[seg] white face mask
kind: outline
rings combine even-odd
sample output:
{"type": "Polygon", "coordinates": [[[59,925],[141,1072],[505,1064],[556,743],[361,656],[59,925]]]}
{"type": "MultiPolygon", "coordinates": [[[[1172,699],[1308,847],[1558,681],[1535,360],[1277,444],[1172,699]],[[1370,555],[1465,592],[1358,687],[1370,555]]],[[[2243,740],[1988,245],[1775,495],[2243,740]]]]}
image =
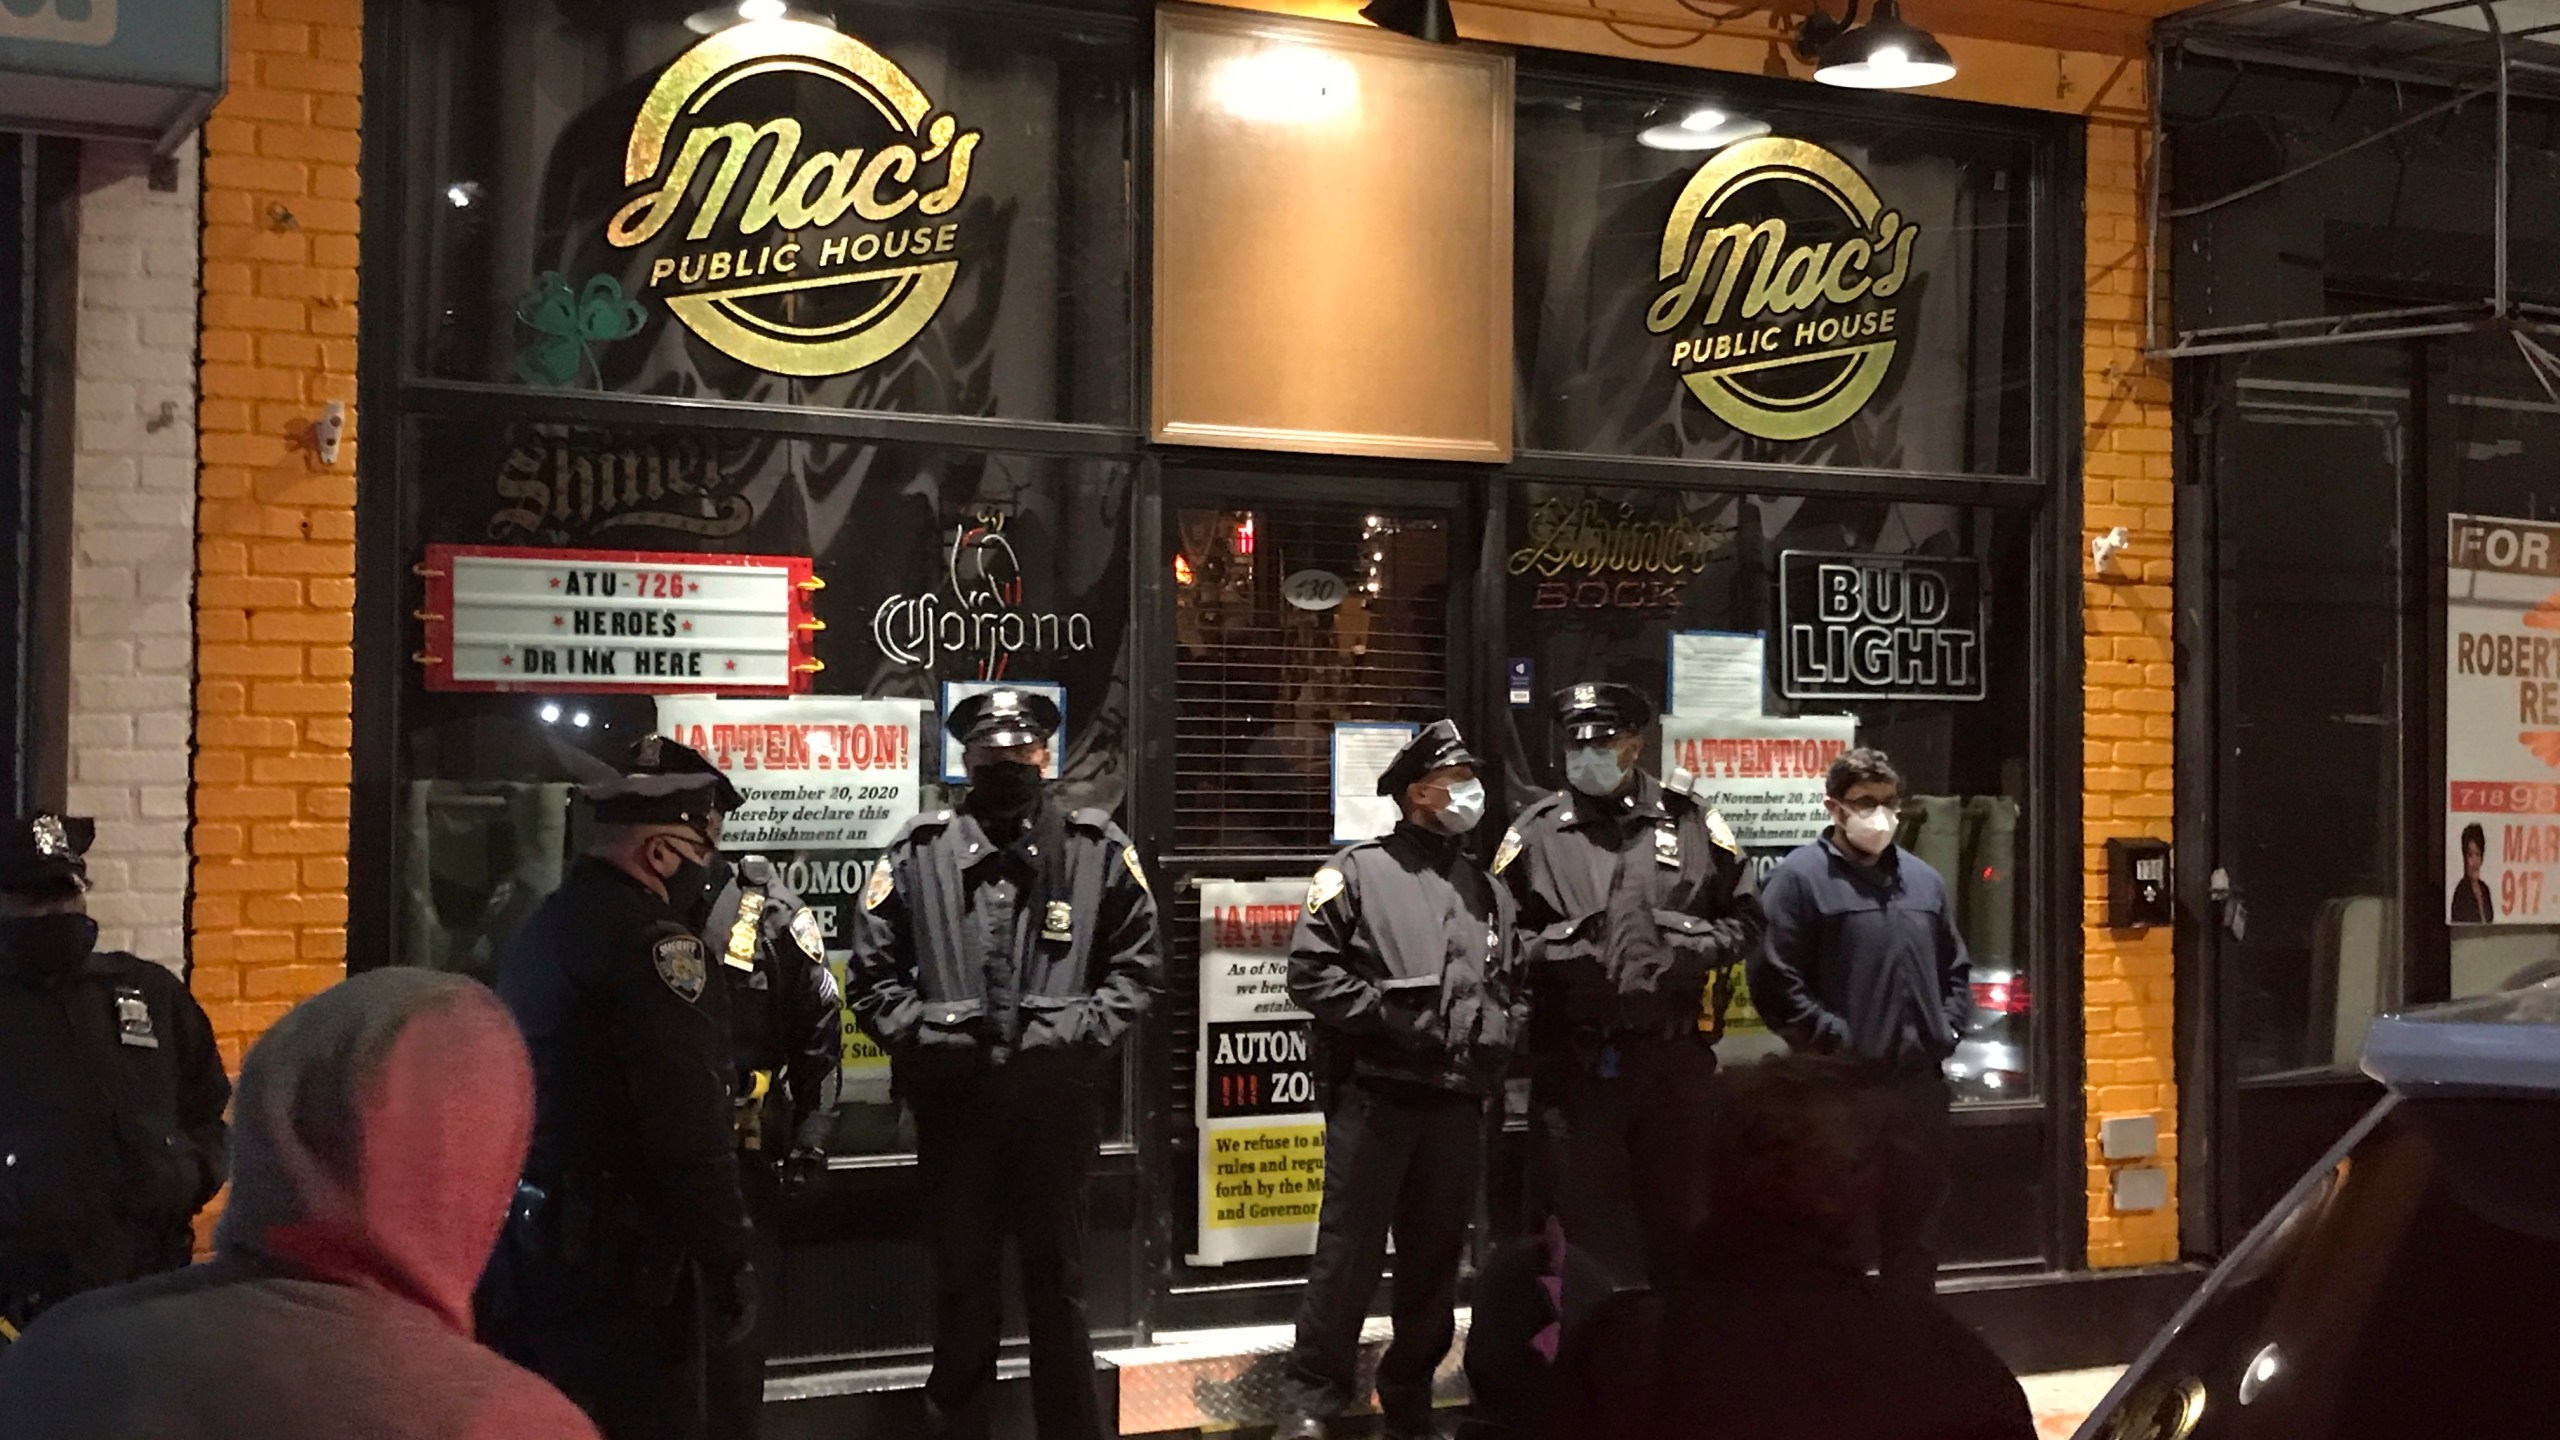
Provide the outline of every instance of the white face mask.
{"type": "Polygon", "coordinates": [[[1838,818],[1838,829],[1847,843],[1864,854],[1872,856],[1881,855],[1893,842],[1898,826],[1898,813],[1890,807],[1879,806],[1862,815],[1855,810],[1843,807],[1838,818]]]}
{"type": "Polygon", "coordinates": [[[1466,834],[1480,822],[1485,812],[1486,796],[1483,784],[1477,779],[1451,783],[1447,788],[1448,804],[1436,813],[1440,827],[1452,835],[1466,834]]]}
{"type": "Polygon", "coordinates": [[[1614,795],[1627,778],[1628,768],[1619,758],[1613,746],[1568,748],[1565,764],[1566,777],[1574,790],[1595,797],[1614,795]]]}

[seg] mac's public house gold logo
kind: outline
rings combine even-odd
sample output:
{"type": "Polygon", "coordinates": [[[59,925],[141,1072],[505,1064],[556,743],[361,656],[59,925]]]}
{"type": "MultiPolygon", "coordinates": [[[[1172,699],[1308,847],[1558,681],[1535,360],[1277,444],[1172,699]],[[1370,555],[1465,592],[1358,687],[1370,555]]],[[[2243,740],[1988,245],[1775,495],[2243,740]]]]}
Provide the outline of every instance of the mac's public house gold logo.
{"type": "Polygon", "coordinates": [[[1781,442],[1816,438],[1845,422],[1872,398],[1888,374],[1903,328],[1896,298],[1909,280],[1919,227],[1883,204],[1868,180],[1838,155],[1805,141],[1765,136],[1735,144],[1704,163],[1686,184],[1663,231],[1658,279],[1670,284],[1647,311],[1648,330],[1673,337],[1670,365],[1709,411],[1746,434],[1781,442]]]}
{"type": "Polygon", "coordinates": [[[767,372],[806,377],[841,375],[879,362],[915,338],[946,300],[959,268],[959,223],[947,219],[965,194],[980,133],[935,108],[917,84],[885,56],[828,27],[792,19],[732,25],[679,57],[660,77],[638,113],[626,154],[625,183],[636,192],[611,220],[606,239],[622,249],[658,244],[646,285],[687,328],[724,353],[767,372]]]}

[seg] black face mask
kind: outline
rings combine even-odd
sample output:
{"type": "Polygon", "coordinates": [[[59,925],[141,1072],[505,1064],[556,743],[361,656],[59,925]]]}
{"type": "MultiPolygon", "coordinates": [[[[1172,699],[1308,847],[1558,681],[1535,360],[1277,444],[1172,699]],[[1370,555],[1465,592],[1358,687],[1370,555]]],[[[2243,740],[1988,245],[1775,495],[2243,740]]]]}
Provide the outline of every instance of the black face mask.
{"type": "Polygon", "coordinates": [[[1018,815],[1030,809],[1039,799],[1045,781],[1039,767],[1022,761],[1000,760],[979,764],[970,770],[972,807],[984,813],[1000,816],[1018,815]]]}
{"type": "Polygon", "coordinates": [[[675,912],[697,928],[707,917],[712,897],[709,889],[710,867],[708,863],[688,859],[681,860],[677,869],[664,880],[668,903],[675,912]]]}
{"type": "Polygon", "coordinates": [[[90,915],[72,913],[23,917],[0,921],[0,963],[25,978],[50,981],[67,975],[93,952],[98,936],[98,925],[90,915]]]}

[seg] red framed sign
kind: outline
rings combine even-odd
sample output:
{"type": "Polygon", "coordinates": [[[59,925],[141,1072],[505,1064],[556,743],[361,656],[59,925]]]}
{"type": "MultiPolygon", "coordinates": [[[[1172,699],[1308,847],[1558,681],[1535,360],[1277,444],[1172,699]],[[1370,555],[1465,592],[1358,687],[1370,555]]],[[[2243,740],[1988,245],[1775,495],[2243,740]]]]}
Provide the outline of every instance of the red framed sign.
{"type": "Polygon", "coordinates": [[[783,696],[806,691],[819,664],[810,652],[809,635],[820,626],[809,613],[808,595],[820,586],[806,557],[431,545],[420,571],[427,581],[425,649],[417,656],[433,691],[626,693],[783,696]]]}

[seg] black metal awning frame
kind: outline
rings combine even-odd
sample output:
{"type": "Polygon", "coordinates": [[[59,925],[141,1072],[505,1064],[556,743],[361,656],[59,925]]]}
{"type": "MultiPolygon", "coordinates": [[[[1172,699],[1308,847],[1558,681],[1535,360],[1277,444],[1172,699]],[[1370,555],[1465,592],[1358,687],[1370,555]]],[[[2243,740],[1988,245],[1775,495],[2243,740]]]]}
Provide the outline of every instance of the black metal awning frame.
{"type": "Polygon", "coordinates": [[[2495,107],[2493,292],[2481,299],[2179,331],[2165,341],[2160,329],[2157,260],[2146,271],[2145,356],[2165,360],[2465,334],[2508,334],[2544,391],[2560,405],[2560,309],[2514,299],[2510,277],[2511,109],[2517,96],[2560,100],[2560,21],[2511,28],[2499,12],[2511,0],[2435,0],[2401,12],[2368,9],[2352,0],[2218,0],[2159,22],[2152,37],[2151,104],[2155,138],[2145,212],[2148,257],[2159,256],[2164,224],[2237,203],[2419,124],[2486,100],[2495,107]],[[2446,90],[2449,97],[2280,173],[2214,199],[2168,209],[2158,147],[2167,133],[2164,95],[2166,67],[2181,53],[2285,69],[2322,71],[2446,90]]]}

